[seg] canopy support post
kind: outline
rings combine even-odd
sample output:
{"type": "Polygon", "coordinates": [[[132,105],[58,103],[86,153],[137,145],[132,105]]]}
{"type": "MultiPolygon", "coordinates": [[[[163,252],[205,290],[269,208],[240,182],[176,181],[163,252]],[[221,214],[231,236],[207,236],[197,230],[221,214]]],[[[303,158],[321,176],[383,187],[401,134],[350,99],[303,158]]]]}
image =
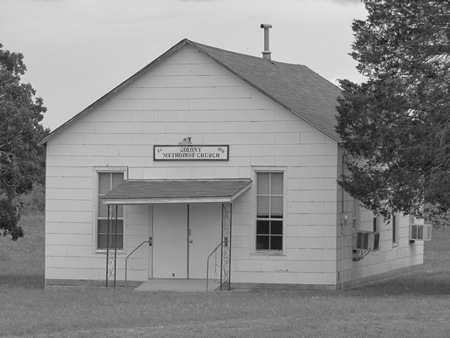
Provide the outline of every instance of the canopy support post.
{"type": "Polygon", "coordinates": [[[118,228],[117,224],[118,214],[118,205],[113,205],[115,206],[108,205],[107,235],[106,244],[106,283],[105,287],[108,288],[111,279],[113,278],[113,287],[116,288],[116,273],[117,247],[117,234],[118,228]],[[114,245],[114,250],[112,250],[112,245],[114,245]],[[113,228],[114,230],[114,238],[113,235],[113,228]],[[114,227],[112,226],[114,223],[114,227]]]}
{"type": "Polygon", "coordinates": [[[227,203],[222,203],[222,218],[221,253],[220,281],[220,291],[222,291],[224,282],[226,283],[228,292],[231,288],[231,242],[232,220],[232,203],[231,202],[227,203]]]}

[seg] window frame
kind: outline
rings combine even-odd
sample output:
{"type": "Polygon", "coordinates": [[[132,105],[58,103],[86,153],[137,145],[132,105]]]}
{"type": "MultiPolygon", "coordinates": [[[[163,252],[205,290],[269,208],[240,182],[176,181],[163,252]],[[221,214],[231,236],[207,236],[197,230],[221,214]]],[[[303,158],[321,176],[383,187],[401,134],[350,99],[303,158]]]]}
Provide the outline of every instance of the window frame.
{"type": "Polygon", "coordinates": [[[373,216],[372,231],[376,233],[380,233],[380,216],[374,214],[373,216]]]}
{"type": "MultiPolygon", "coordinates": [[[[99,174],[103,174],[108,173],[108,174],[121,173],[123,174],[123,181],[128,180],[128,168],[120,166],[121,167],[94,167],[93,194],[93,207],[94,205],[93,214],[93,232],[92,241],[93,253],[106,253],[107,250],[103,248],[101,249],[98,248],[98,224],[99,216],[98,218],[99,208],[99,174]]],[[[126,214],[124,206],[123,215],[123,225],[122,238],[123,236],[122,249],[117,250],[118,253],[126,253],[126,247],[125,245],[126,241],[126,214]]]]}
{"type": "Polygon", "coordinates": [[[392,245],[393,247],[397,247],[399,244],[399,233],[398,235],[399,229],[399,221],[398,216],[397,214],[393,214],[392,216],[391,214],[392,234],[392,245]]]}
{"type": "MultiPolygon", "coordinates": [[[[252,224],[253,228],[252,235],[252,253],[256,255],[275,255],[273,256],[285,255],[286,251],[286,219],[287,187],[286,180],[287,182],[286,168],[274,167],[253,167],[253,178],[254,186],[253,201],[252,224]],[[257,238],[258,234],[257,229],[257,223],[258,219],[257,214],[258,192],[257,193],[258,177],[259,173],[278,174],[276,173],[282,174],[282,180],[283,184],[282,195],[283,200],[282,205],[283,210],[281,218],[274,218],[282,222],[281,230],[282,232],[280,236],[281,238],[282,248],[281,250],[271,249],[257,249],[257,238]]],[[[267,219],[271,219],[270,217],[267,219]]]]}

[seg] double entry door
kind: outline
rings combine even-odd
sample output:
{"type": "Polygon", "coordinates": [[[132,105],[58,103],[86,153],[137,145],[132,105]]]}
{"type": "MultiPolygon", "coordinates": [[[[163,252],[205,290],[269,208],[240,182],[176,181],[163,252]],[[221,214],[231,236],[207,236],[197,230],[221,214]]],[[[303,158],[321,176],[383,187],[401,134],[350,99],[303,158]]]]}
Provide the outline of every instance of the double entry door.
{"type": "Polygon", "coordinates": [[[154,205],[150,232],[152,236],[151,278],[157,278],[202,279],[206,278],[206,271],[207,257],[221,241],[222,213],[221,204],[217,203],[197,204],[160,204],[154,205]]]}

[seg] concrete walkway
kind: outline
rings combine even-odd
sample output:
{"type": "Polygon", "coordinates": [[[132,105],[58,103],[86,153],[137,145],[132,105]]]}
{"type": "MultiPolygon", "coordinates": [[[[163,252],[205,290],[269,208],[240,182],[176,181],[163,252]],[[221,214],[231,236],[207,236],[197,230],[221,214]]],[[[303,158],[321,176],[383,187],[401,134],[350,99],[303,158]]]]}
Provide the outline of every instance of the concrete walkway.
{"type": "MultiPolygon", "coordinates": [[[[135,291],[166,291],[189,292],[206,292],[206,279],[150,279],[135,289],[135,291]]],[[[209,280],[208,287],[209,291],[212,291],[218,287],[218,284],[212,280],[209,280]]]]}

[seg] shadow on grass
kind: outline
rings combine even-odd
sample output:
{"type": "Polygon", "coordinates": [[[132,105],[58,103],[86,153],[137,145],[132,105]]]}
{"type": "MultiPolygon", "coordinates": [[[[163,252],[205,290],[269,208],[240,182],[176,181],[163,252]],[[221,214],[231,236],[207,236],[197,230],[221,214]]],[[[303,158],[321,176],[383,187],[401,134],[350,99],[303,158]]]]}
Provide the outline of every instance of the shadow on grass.
{"type": "Polygon", "coordinates": [[[444,271],[440,272],[427,273],[425,272],[396,278],[378,282],[353,289],[348,291],[348,293],[354,293],[363,296],[378,296],[413,295],[450,295],[450,271],[444,271]]]}
{"type": "Polygon", "coordinates": [[[44,276],[41,274],[12,274],[10,275],[0,275],[0,288],[13,288],[34,289],[44,289],[45,283],[44,276]]]}

